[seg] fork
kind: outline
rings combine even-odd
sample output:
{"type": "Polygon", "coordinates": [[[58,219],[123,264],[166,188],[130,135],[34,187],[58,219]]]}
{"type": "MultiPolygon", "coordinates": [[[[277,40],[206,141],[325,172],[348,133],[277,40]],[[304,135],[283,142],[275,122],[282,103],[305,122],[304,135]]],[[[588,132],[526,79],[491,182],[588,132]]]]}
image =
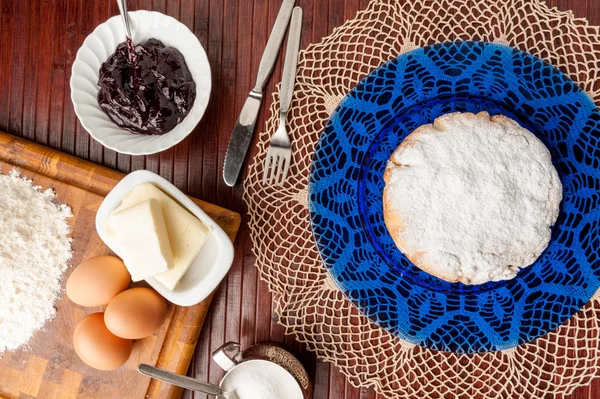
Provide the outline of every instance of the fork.
{"type": "Polygon", "coordinates": [[[302,17],[302,9],[295,6],[292,16],[286,53],[280,95],[280,100],[279,127],[271,139],[269,147],[266,156],[263,177],[263,184],[276,185],[282,185],[285,181],[289,171],[291,160],[291,142],[286,127],[287,114],[292,101],[295,81],[298,55],[300,40],[302,17]]]}

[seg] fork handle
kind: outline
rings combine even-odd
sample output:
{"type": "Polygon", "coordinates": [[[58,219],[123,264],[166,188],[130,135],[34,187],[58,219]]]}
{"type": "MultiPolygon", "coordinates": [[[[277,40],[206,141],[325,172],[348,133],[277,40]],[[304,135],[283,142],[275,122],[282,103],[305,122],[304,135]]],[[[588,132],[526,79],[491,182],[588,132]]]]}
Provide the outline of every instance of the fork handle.
{"type": "Polygon", "coordinates": [[[288,42],[287,44],[280,95],[280,117],[284,120],[286,119],[289,108],[291,104],[294,90],[297,66],[298,55],[302,24],[302,9],[299,7],[295,7],[293,11],[289,32],[288,42]]]}

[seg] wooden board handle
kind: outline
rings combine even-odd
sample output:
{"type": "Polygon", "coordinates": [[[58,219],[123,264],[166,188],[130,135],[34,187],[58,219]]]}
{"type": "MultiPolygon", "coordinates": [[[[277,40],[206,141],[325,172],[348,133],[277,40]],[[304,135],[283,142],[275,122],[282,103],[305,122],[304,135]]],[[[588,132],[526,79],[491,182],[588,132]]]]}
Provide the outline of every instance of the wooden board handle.
{"type": "Polygon", "coordinates": [[[123,178],[124,174],[76,157],[60,152],[30,141],[0,131],[0,160],[45,176],[73,185],[102,196],[106,196],[118,181],[123,178]]]}

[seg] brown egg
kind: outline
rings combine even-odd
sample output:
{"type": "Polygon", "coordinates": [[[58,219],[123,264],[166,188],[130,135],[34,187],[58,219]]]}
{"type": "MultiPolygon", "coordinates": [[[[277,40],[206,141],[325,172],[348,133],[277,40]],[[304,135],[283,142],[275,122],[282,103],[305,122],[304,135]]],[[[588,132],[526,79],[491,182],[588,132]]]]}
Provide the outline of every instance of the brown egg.
{"type": "Polygon", "coordinates": [[[104,313],[101,312],[88,315],[79,322],[74,331],[73,340],[74,349],[83,362],[92,367],[101,370],[112,370],[117,368],[124,364],[128,359],[132,351],[132,340],[118,337],[111,333],[106,327],[104,323],[104,313]]]}
{"type": "Polygon", "coordinates": [[[66,285],[66,291],[68,296],[73,302],[82,306],[93,307],[102,306],[107,304],[118,294],[126,289],[131,281],[131,277],[124,264],[119,258],[112,256],[100,256],[83,261],[71,274],[68,279],[66,285]]]}
{"type": "Polygon", "coordinates": [[[165,299],[155,291],[149,288],[132,288],[121,293],[114,298],[108,305],[105,311],[105,322],[108,329],[114,334],[122,338],[135,339],[140,339],[151,335],[160,328],[167,314],[167,305],[165,299]]]}

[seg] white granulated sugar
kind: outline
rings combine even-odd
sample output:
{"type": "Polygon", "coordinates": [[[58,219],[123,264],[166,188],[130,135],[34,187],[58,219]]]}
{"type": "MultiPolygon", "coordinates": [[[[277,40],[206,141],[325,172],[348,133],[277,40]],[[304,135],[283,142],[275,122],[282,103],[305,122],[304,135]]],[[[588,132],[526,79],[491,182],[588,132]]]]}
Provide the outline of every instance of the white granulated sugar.
{"type": "Polygon", "coordinates": [[[33,187],[31,181],[20,177],[18,171],[14,170],[8,175],[0,174],[0,354],[6,350],[14,350],[26,344],[37,330],[54,317],[56,312],[54,305],[61,291],[61,276],[67,268],[72,255],[67,218],[72,216],[69,206],[56,204],[54,191],[48,189],[44,191],[39,187],[33,187]]]}
{"type": "Polygon", "coordinates": [[[242,363],[228,373],[222,383],[222,389],[231,392],[235,392],[239,399],[302,399],[303,395],[301,390],[298,384],[291,374],[280,366],[271,362],[260,360],[255,360],[242,363]]]}
{"type": "Polygon", "coordinates": [[[485,111],[476,115],[470,113],[445,115],[435,120],[434,124],[422,126],[406,138],[390,159],[385,173],[384,214],[386,224],[398,247],[420,268],[445,280],[474,284],[513,278],[520,269],[533,263],[547,246],[550,239],[551,227],[556,221],[562,196],[562,186],[548,150],[541,141],[514,121],[504,116],[490,117],[485,111]]]}

